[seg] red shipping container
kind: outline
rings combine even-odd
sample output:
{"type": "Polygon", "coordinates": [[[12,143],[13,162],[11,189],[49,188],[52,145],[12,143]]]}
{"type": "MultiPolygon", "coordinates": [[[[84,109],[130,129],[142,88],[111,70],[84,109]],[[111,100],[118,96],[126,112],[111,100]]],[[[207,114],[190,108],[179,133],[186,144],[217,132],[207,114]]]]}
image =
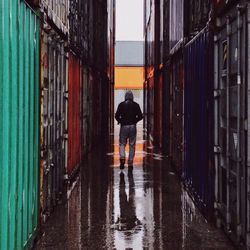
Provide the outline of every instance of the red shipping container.
{"type": "Polygon", "coordinates": [[[235,6],[236,4],[241,2],[242,1],[228,0],[213,0],[214,8],[216,16],[217,15],[221,15],[224,11],[225,10],[229,7],[231,6],[235,6]]]}
{"type": "Polygon", "coordinates": [[[81,157],[81,140],[80,127],[81,123],[80,116],[80,95],[81,89],[80,66],[80,62],[78,58],[72,54],[70,54],[69,59],[69,72],[68,105],[68,170],[67,168],[69,178],[79,166],[81,157]]]}
{"type": "Polygon", "coordinates": [[[162,87],[163,81],[163,74],[162,70],[157,74],[159,74],[155,80],[158,80],[155,83],[156,86],[154,96],[154,144],[160,148],[162,148],[162,119],[163,115],[162,110],[162,99],[163,91],[162,87]]]}

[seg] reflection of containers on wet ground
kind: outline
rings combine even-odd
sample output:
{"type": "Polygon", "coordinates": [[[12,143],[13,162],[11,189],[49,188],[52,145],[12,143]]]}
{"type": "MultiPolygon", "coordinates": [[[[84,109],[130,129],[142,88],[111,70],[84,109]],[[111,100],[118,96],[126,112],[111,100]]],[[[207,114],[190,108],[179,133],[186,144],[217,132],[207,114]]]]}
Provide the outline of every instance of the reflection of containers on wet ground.
{"type": "Polygon", "coordinates": [[[214,109],[215,115],[214,119],[215,133],[214,139],[215,143],[215,205],[217,218],[217,222],[221,222],[224,227],[226,232],[238,243],[246,243],[247,247],[250,248],[250,202],[249,198],[250,186],[249,180],[250,172],[250,157],[249,146],[250,130],[249,121],[250,115],[249,78],[250,74],[249,63],[249,52],[250,40],[249,35],[250,27],[249,23],[250,17],[250,5],[237,1],[240,5],[235,5],[218,18],[218,30],[215,36],[215,47],[214,51],[215,59],[215,77],[214,82],[215,96],[214,109]]]}
{"type": "Polygon", "coordinates": [[[30,247],[34,238],[38,224],[38,168],[39,146],[38,142],[39,134],[39,19],[30,8],[26,5],[24,1],[5,1],[1,3],[0,13],[1,17],[0,36],[0,102],[0,193],[0,249],[25,249],[30,247]]]}
{"type": "Polygon", "coordinates": [[[185,184],[191,194],[201,210],[210,218],[213,214],[214,181],[213,160],[213,75],[213,34],[205,28],[186,45],[184,49],[185,84],[184,87],[184,144],[184,162],[183,175],[185,184]]]}

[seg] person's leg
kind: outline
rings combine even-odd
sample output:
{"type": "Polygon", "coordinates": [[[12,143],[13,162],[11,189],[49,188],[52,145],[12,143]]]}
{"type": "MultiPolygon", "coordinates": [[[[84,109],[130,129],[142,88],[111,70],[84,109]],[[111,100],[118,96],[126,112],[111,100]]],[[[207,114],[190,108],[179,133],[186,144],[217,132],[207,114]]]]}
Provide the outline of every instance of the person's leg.
{"type": "Polygon", "coordinates": [[[136,127],[135,125],[131,125],[130,127],[129,136],[129,152],[128,165],[129,167],[133,167],[133,162],[135,154],[136,139],[136,135],[137,131],[136,132],[136,127]]]}
{"type": "Polygon", "coordinates": [[[126,126],[121,126],[120,130],[119,139],[119,147],[120,163],[120,168],[122,169],[124,168],[125,160],[125,149],[127,142],[127,131],[126,126]]]}

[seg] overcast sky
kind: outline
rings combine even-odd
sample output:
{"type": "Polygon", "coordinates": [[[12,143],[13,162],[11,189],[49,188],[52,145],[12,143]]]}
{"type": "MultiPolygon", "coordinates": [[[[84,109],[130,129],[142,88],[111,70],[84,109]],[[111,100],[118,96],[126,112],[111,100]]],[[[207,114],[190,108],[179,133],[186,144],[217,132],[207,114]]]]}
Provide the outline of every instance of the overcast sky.
{"type": "Polygon", "coordinates": [[[143,0],[116,0],[116,40],[119,41],[126,41],[130,40],[142,41],[143,39],[143,0]]]}

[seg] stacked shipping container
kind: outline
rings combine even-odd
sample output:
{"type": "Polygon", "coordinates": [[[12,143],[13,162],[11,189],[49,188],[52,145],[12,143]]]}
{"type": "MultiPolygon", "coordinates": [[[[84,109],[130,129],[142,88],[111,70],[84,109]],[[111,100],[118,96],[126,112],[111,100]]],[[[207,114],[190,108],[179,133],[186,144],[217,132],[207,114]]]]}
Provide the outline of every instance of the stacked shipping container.
{"type": "Polygon", "coordinates": [[[65,0],[56,5],[53,1],[41,1],[41,8],[42,12],[41,19],[41,77],[41,127],[40,131],[41,149],[40,172],[40,206],[44,220],[61,197],[63,190],[64,175],[66,174],[65,167],[67,158],[65,135],[67,120],[66,99],[66,95],[68,88],[67,72],[68,66],[68,62],[67,53],[65,47],[67,42],[68,28],[68,23],[67,18],[69,11],[68,6],[68,2],[65,0]]]}
{"type": "Polygon", "coordinates": [[[0,79],[0,175],[0,249],[21,249],[28,248],[32,242],[38,225],[38,183],[39,129],[39,20],[38,16],[23,2],[15,0],[11,1],[1,1],[0,6],[0,13],[1,19],[0,24],[0,79]]]}
{"type": "Polygon", "coordinates": [[[74,172],[74,170],[78,168],[81,160],[81,141],[80,128],[81,124],[80,111],[80,104],[81,82],[80,75],[81,71],[80,64],[80,60],[74,55],[70,52],[69,59],[69,72],[68,95],[68,124],[67,128],[68,136],[68,151],[67,172],[70,177],[74,172]]]}
{"type": "Polygon", "coordinates": [[[218,225],[222,224],[231,237],[239,244],[243,243],[250,249],[250,232],[249,171],[249,150],[250,146],[249,135],[249,88],[248,83],[249,71],[249,4],[245,1],[179,1],[175,0],[165,1],[162,6],[159,2],[145,0],[145,60],[144,109],[147,116],[145,125],[156,146],[161,146],[158,142],[162,140],[164,152],[169,154],[176,169],[183,178],[184,183],[189,193],[199,207],[208,218],[217,218],[218,225]],[[163,50],[161,46],[161,8],[164,8],[163,13],[163,32],[163,50]],[[163,78],[158,66],[162,64],[163,78]],[[159,105],[157,100],[161,100],[161,94],[164,98],[159,105]],[[161,123],[162,127],[156,124],[161,123]]]}
{"type": "Polygon", "coordinates": [[[103,132],[107,133],[112,130],[113,121],[108,120],[109,113],[113,114],[114,56],[114,39],[115,5],[113,0],[102,1],[46,0],[30,0],[24,1],[12,0],[1,2],[0,7],[0,52],[1,60],[0,75],[1,79],[0,88],[0,184],[0,249],[26,249],[30,247],[35,236],[39,225],[39,209],[43,219],[47,218],[53,208],[57,204],[66,189],[65,180],[72,177],[80,165],[83,153],[88,151],[94,138],[99,140],[103,132]]]}
{"type": "Polygon", "coordinates": [[[165,23],[163,18],[164,8],[164,0],[160,1],[145,1],[144,21],[145,23],[144,27],[145,29],[145,70],[144,93],[144,104],[145,124],[148,134],[153,141],[155,145],[161,148],[163,143],[162,142],[162,132],[163,122],[162,118],[163,102],[163,91],[162,93],[163,84],[162,86],[164,72],[163,65],[163,50],[164,52],[163,36],[165,27],[164,25],[165,23]]]}
{"type": "Polygon", "coordinates": [[[222,223],[224,227],[231,237],[239,243],[244,242],[250,249],[250,223],[249,188],[250,187],[249,154],[250,145],[249,142],[249,116],[250,103],[249,94],[249,76],[250,72],[249,63],[249,53],[250,35],[249,31],[250,9],[250,5],[244,1],[238,1],[232,5],[232,1],[225,2],[220,0],[215,7],[217,14],[217,22],[215,37],[215,47],[214,51],[215,61],[215,76],[214,80],[215,98],[214,120],[215,132],[214,140],[215,148],[215,206],[217,213],[217,221],[222,223]]]}
{"type": "Polygon", "coordinates": [[[192,193],[203,212],[209,217],[213,210],[214,184],[213,173],[213,132],[213,36],[212,32],[206,29],[202,29],[190,42],[185,45],[184,52],[184,60],[185,75],[184,79],[185,83],[184,94],[184,140],[185,144],[183,174],[185,180],[185,184],[192,193]]]}

